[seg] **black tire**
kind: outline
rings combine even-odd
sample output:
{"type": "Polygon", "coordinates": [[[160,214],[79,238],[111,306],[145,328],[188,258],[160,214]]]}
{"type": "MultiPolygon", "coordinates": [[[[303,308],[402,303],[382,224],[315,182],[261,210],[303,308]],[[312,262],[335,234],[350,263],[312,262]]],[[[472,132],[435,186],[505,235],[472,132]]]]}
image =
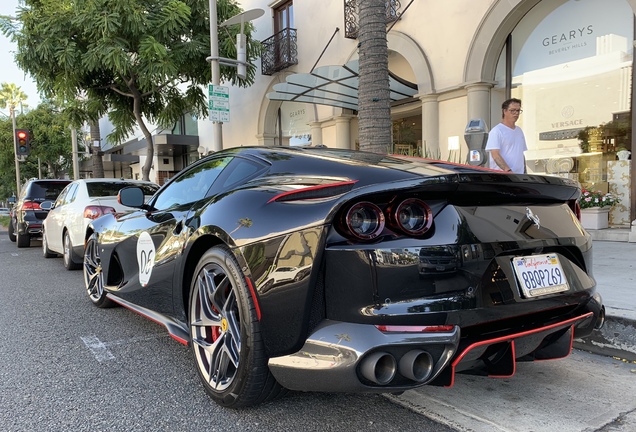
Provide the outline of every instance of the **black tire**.
{"type": "Polygon", "coordinates": [[[8,235],[11,242],[16,242],[16,237],[14,229],[14,223],[12,217],[9,222],[8,231],[8,235]]]}
{"type": "Polygon", "coordinates": [[[65,268],[70,271],[79,269],[82,266],[74,260],[73,248],[68,231],[64,232],[63,245],[63,260],[65,268]]]}
{"type": "Polygon", "coordinates": [[[96,306],[100,308],[107,308],[116,306],[116,303],[107,298],[104,288],[104,283],[101,262],[97,240],[97,235],[93,233],[86,244],[83,267],[84,278],[86,290],[90,300],[96,306]]]}
{"type": "Polygon", "coordinates": [[[233,254],[224,246],[215,246],[206,252],[201,258],[195,270],[189,298],[189,314],[191,345],[197,371],[206,391],[216,403],[225,407],[238,408],[254,405],[273,399],[286,391],[276,381],[270,372],[254,304],[239,266],[233,254]]]}
{"type": "Polygon", "coordinates": [[[16,233],[16,244],[18,248],[26,248],[30,247],[31,239],[29,234],[21,234],[18,230],[16,233]]]}
{"type": "Polygon", "coordinates": [[[57,256],[57,254],[51,251],[48,247],[48,243],[47,241],[45,232],[43,230],[42,237],[42,253],[44,258],[52,258],[57,256]]]}

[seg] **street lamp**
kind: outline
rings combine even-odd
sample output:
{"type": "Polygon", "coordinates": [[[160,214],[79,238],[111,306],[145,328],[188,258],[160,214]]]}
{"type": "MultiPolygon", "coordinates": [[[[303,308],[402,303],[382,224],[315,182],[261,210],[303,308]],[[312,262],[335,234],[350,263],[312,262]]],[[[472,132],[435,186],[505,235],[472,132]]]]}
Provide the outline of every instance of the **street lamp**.
{"type": "MultiPolygon", "coordinates": [[[[218,40],[217,7],[217,0],[209,0],[210,16],[210,34],[211,56],[205,59],[211,63],[211,71],[212,85],[217,87],[220,83],[220,64],[236,67],[238,76],[243,79],[246,77],[247,64],[246,57],[246,37],[244,33],[244,22],[256,19],[264,14],[264,10],[260,9],[254,9],[243,12],[232,17],[222,23],[221,27],[237,24],[241,23],[241,30],[237,37],[237,60],[219,57],[218,40]]],[[[223,149],[222,128],[222,121],[213,121],[213,150],[216,151],[223,149]]]]}

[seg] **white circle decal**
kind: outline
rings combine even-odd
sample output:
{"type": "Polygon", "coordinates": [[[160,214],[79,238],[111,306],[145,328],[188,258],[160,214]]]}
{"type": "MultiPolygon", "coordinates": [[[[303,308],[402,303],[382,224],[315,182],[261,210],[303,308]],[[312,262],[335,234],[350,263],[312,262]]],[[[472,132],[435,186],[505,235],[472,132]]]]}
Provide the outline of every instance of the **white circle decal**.
{"type": "Polygon", "coordinates": [[[139,281],[142,287],[145,287],[149,282],[154,264],[155,254],[155,248],[151,237],[145,230],[139,237],[136,250],[139,269],[139,281]]]}

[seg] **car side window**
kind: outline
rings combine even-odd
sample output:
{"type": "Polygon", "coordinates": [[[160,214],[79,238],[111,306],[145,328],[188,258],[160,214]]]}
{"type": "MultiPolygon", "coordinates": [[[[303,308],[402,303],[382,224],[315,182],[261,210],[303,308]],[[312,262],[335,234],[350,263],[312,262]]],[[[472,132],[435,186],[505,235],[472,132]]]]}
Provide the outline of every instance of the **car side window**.
{"type": "Polygon", "coordinates": [[[68,204],[73,202],[74,201],[77,194],[78,186],[78,184],[72,184],[68,185],[70,186],[65,198],[63,204],[68,204]]]}
{"type": "Polygon", "coordinates": [[[175,179],[158,195],[153,200],[150,204],[157,210],[166,210],[180,205],[192,203],[204,198],[212,185],[217,178],[230,162],[233,157],[226,157],[224,158],[212,159],[203,163],[195,165],[180,175],[175,179]]]}
{"type": "Polygon", "coordinates": [[[64,188],[55,201],[54,206],[54,207],[58,207],[62,205],[64,202],[67,194],[72,185],[73,184],[70,184],[64,188]]]}

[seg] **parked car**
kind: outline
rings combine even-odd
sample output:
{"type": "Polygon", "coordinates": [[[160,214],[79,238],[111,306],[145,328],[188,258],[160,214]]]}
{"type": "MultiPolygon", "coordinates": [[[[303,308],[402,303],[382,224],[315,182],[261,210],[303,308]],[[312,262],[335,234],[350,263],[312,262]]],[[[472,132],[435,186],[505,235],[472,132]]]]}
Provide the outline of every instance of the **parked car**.
{"type": "Polygon", "coordinates": [[[1,207],[0,208],[0,216],[10,216],[10,210],[9,208],[1,207]]]}
{"type": "Polygon", "coordinates": [[[69,270],[80,268],[83,261],[84,247],[84,236],[89,222],[107,213],[121,213],[133,210],[118,203],[117,194],[122,187],[136,186],[142,189],[146,198],[152,196],[160,187],[154,183],[144,181],[107,178],[93,178],[76,180],[67,185],[55,202],[51,204],[49,213],[43,224],[42,245],[43,255],[46,259],[62,254],[65,268],[69,270]]]}
{"type": "Polygon", "coordinates": [[[415,158],[403,158],[341,149],[301,147],[244,147],[219,151],[190,165],[164,185],[147,203],[142,188],[124,188],[118,193],[121,203],[139,210],[124,215],[108,214],[88,224],[83,272],[87,294],[97,308],[121,304],[165,326],[174,339],[191,347],[196,369],[206,391],[220,405],[237,408],[272,399],[286,390],[346,392],[399,392],[427,384],[451,386],[460,371],[507,378],[515,373],[515,362],[563,358],[569,354],[573,339],[587,336],[604,322],[604,308],[591,274],[592,240],[576,218],[580,184],[565,178],[497,172],[483,168],[415,158]],[[418,258],[445,245],[457,251],[477,250],[456,272],[420,280],[418,258]],[[303,277],[290,276],[270,284],[273,269],[302,269],[303,277]]]}
{"type": "Polygon", "coordinates": [[[40,207],[43,203],[55,201],[59,194],[70,181],[62,179],[31,179],[22,187],[20,195],[13,208],[10,223],[8,229],[8,234],[11,241],[16,242],[17,248],[22,248],[29,247],[32,238],[40,238],[42,231],[42,223],[48,213],[48,209],[40,207]]]}

